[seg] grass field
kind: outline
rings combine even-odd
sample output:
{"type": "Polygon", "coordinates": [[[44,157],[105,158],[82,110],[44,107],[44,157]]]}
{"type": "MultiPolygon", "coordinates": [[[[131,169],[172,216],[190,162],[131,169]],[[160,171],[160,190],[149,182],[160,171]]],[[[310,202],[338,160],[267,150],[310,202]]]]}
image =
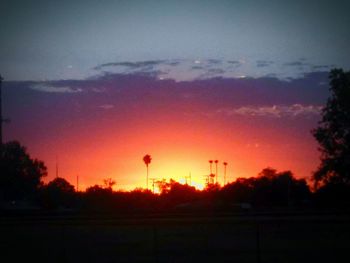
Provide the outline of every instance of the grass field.
{"type": "Polygon", "coordinates": [[[191,216],[167,216],[110,218],[106,216],[102,217],[53,216],[29,217],[3,217],[0,221],[0,262],[157,262],[300,262],[348,262],[350,247],[350,217],[346,215],[341,216],[329,215],[278,215],[239,216],[203,216],[199,217],[191,216]]]}

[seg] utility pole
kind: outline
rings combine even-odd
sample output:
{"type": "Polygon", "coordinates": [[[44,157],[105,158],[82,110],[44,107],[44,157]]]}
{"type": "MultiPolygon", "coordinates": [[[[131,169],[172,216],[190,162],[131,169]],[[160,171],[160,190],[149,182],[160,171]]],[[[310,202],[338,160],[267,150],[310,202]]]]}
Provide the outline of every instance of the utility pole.
{"type": "Polygon", "coordinates": [[[189,178],[189,183],[190,181],[189,185],[191,185],[191,173],[190,171],[189,176],[185,176],[185,184],[188,185],[188,180],[189,178]]]}
{"type": "Polygon", "coordinates": [[[77,182],[76,188],[76,192],[80,191],[79,190],[79,175],[77,175],[77,180],[76,184],[77,182]]]}
{"type": "Polygon", "coordinates": [[[2,148],[3,141],[2,128],[3,119],[2,114],[2,81],[3,79],[1,75],[0,76],[0,142],[2,144],[0,144],[2,148]]]}
{"type": "Polygon", "coordinates": [[[215,178],[215,183],[219,182],[218,181],[218,160],[215,160],[216,169],[215,178]]]}
{"type": "Polygon", "coordinates": [[[0,76],[0,149],[2,152],[2,146],[4,142],[3,139],[3,131],[2,127],[3,128],[2,124],[5,123],[7,123],[11,121],[8,119],[4,119],[2,113],[2,83],[3,79],[1,75],[0,76]]]}
{"type": "Polygon", "coordinates": [[[210,175],[204,175],[205,186],[208,187],[210,183],[210,175]]]}
{"type": "Polygon", "coordinates": [[[150,181],[152,181],[152,191],[154,195],[154,193],[155,184],[156,180],[159,180],[156,178],[149,178],[150,181]]]}
{"type": "Polygon", "coordinates": [[[58,178],[58,159],[56,154],[56,178],[58,178]]]}

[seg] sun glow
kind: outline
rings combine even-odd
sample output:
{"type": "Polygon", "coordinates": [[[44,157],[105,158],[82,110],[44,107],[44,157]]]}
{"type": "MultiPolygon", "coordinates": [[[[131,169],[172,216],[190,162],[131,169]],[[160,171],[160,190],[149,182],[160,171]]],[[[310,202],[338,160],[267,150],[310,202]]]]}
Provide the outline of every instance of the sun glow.
{"type": "Polygon", "coordinates": [[[191,186],[193,186],[197,189],[199,190],[203,190],[205,187],[204,183],[196,182],[197,181],[192,181],[191,184],[191,186]]]}
{"type": "MultiPolygon", "coordinates": [[[[100,119],[98,128],[91,123],[83,131],[79,125],[63,130],[58,139],[49,137],[41,139],[41,143],[30,148],[34,156],[44,159],[49,169],[49,175],[45,179],[46,183],[55,177],[55,169],[56,155],[59,155],[59,175],[75,185],[77,173],[79,176],[79,189],[84,190],[88,187],[97,184],[102,185],[104,179],[110,178],[116,181],[115,190],[132,190],[136,188],[146,189],[146,166],[142,159],[145,154],[150,154],[152,158],[149,168],[149,178],[168,181],[172,179],[183,184],[190,181],[189,177],[191,173],[191,184],[198,189],[203,189],[210,171],[209,160],[219,160],[218,167],[218,183],[223,186],[224,178],[224,170],[223,161],[228,162],[226,178],[226,183],[234,181],[238,177],[248,177],[257,175],[263,168],[270,166],[280,170],[290,169],[297,175],[303,176],[302,171],[292,168],[306,166],[302,158],[291,158],[283,153],[288,152],[297,156],[297,152],[292,152],[293,148],[306,147],[297,141],[292,142],[289,135],[284,137],[284,133],[277,133],[272,129],[265,127],[258,132],[242,122],[225,122],[219,119],[212,120],[208,125],[208,120],[202,121],[195,118],[188,123],[173,117],[171,121],[163,120],[163,115],[154,117],[149,123],[141,118],[129,120],[124,123],[113,122],[109,119],[100,119]],[[247,145],[259,145],[259,147],[247,147],[247,145]]],[[[148,181],[150,191],[152,182],[148,181]]]]}

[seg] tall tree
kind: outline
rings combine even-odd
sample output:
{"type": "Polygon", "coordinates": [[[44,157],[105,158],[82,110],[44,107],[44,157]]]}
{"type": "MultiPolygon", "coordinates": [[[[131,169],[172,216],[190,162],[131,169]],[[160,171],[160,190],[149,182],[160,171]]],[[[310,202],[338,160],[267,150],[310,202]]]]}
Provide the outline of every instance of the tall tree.
{"type": "Polygon", "coordinates": [[[213,160],[209,160],[210,166],[210,175],[209,173],[208,177],[207,181],[208,179],[207,185],[211,184],[211,182],[213,179],[214,173],[213,175],[212,168],[213,160]]]}
{"type": "Polygon", "coordinates": [[[224,168],[224,181],[223,186],[227,185],[226,184],[226,175],[227,165],[228,163],[227,162],[223,162],[224,168]]]}
{"type": "Polygon", "coordinates": [[[66,207],[70,207],[74,206],[74,199],[75,191],[74,186],[69,183],[68,181],[63,178],[59,177],[57,177],[51,181],[46,185],[42,188],[40,202],[43,207],[48,208],[52,208],[50,209],[61,207],[59,206],[66,207]]]}
{"type": "Polygon", "coordinates": [[[47,175],[47,169],[43,162],[39,160],[31,158],[25,147],[21,146],[19,142],[13,141],[2,145],[2,150],[0,166],[0,199],[9,200],[30,199],[36,192],[42,183],[41,178],[47,175]]]}
{"type": "Polygon", "coordinates": [[[148,154],[146,154],[143,158],[143,160],[146,165],[147,173],[146,177],[146,181],[147,191],[148,189],[148,183],[149,169],[148,170],[149,164],[150,164],[152,159],[150,155],[148,154]]]}
{"type": "Polygon", "coordinates": [[[103,180],[105,188],[108,189],[112,189],[112,188],[116,183],[116,181],[111,178],[108,178],[103,180]]]}
{"type": "Polygon", "coordinates": [[[312,131],[313,135],[320,145],[319,149],[321,153],[321,163],[313,177],[316,188],[321,184],[338,183],[342,183],[350,185],[350,72],[345,72],[341,69],[333,69],[330,73],[330,96],[325,107],[322,112],[322,118],[317,128],[312,131]]]}

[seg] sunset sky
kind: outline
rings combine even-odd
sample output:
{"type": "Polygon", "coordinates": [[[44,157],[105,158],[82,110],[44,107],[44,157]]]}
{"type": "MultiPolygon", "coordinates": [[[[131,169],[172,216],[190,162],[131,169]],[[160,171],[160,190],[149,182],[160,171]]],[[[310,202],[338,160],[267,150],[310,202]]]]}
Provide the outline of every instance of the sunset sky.
{"type": "Polygon", "coordinates": [[[146,186],[146,167],[142,160],[144,154],[150,154],[153,159],[150,165],[150,177],[182,180],[191,173],[195,186],[201,186],[209,172],[209,159],[219,159],[219,183],[223,180],[223,161],[228,162],[227,177],[230,182],[239,177],[255,176],[265,167],[273,167],[279,170],[292,170],[297,177],[308,178],[317,167],[319,155],[317,145],[310,132],[320,118],[320,111],[328,96],[328,71],[335,66],[350,70],[350,30],[349,1],[223,1],[114,1],[110,0],[92,1],[33,1],[5,0],[0,3],[1,20],[0,29],[0,73],[5,79],[3,86],[3,116],[12,120],[3,127],[5,141],[18,140],[26,146],[31,156],[43,160],[49,169],[46,183],[55,177],[56,158],[59,166],[59,175],[74,184],[79,174],[81,188],[101,183],[104,178],[113,178],[117,183],[115,189],[132,189],[146,186]]]}

